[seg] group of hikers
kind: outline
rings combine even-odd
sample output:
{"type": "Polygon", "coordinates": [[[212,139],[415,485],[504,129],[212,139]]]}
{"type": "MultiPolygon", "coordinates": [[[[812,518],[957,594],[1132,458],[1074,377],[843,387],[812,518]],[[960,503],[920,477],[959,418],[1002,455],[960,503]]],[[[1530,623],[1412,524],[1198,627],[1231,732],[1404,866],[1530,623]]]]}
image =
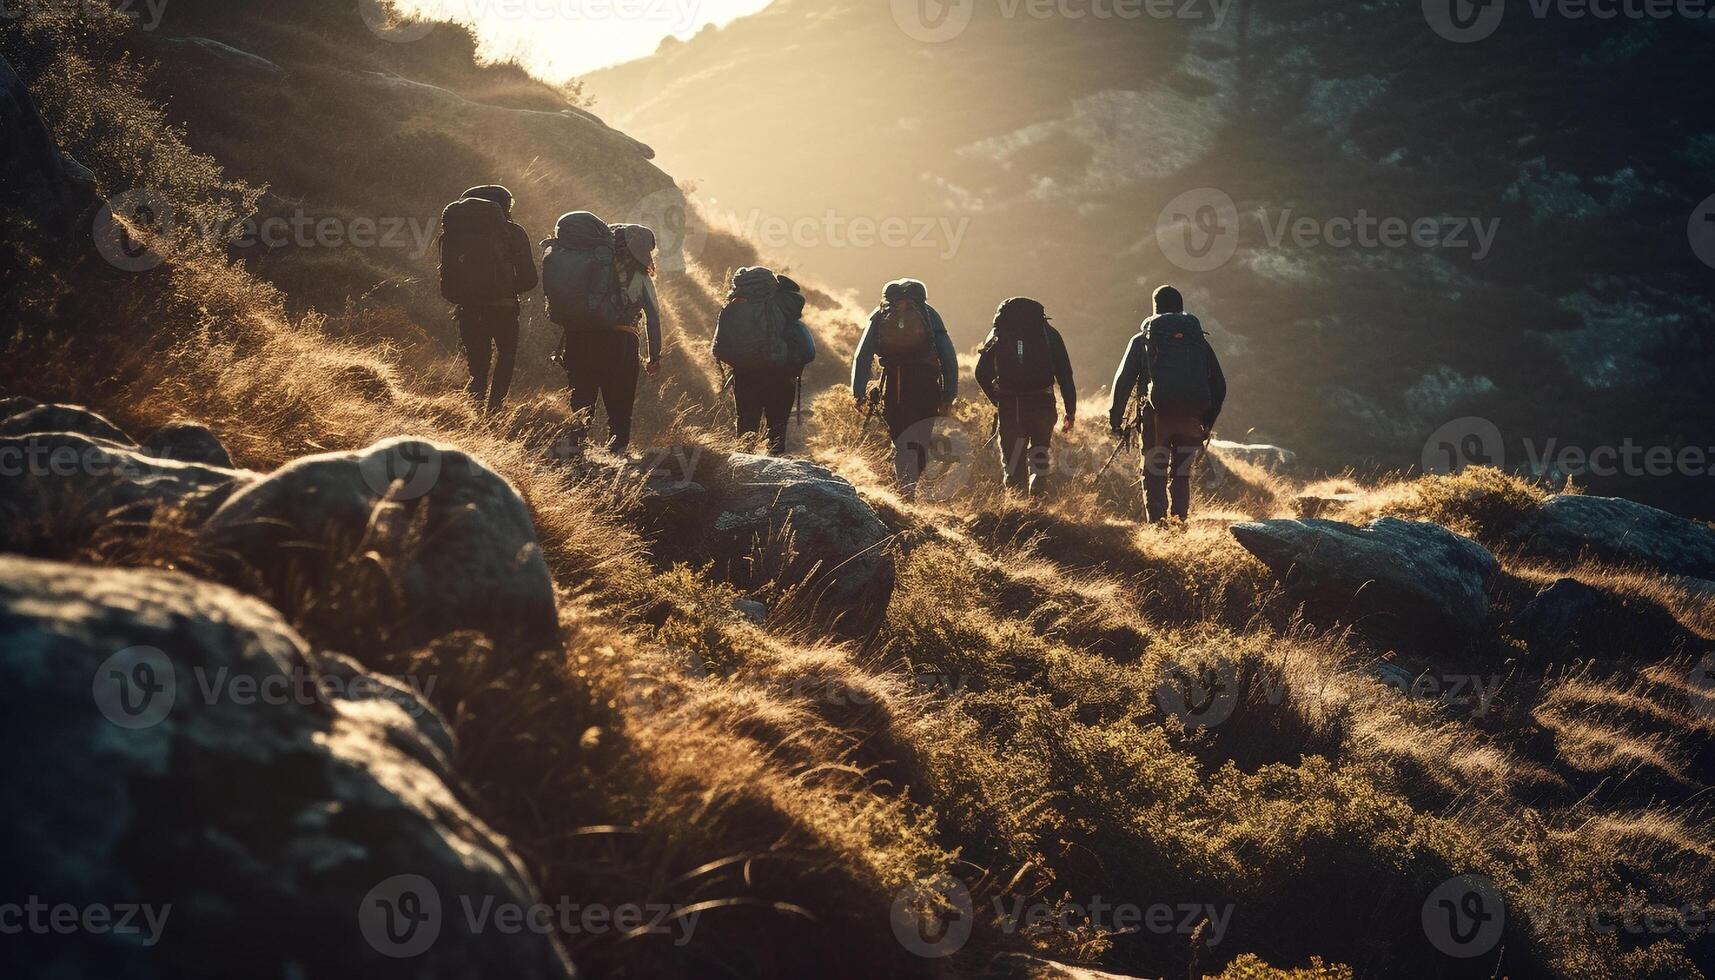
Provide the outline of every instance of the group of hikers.
{"type": "MultiPolygon", "coordinates": [[[[610,451],[622,452],[629,446],[639,371],[655,376],[662,360],[660,303],[654,286],[656,236],[641,224],[609,224],[588,211],[564,214],[543,249],[539,275],[529,234],[511,219],[513,195],[499,184],[471,188],[442,213],[441,290],[455,314],[471,377],[470,392],[480,409],[493,413],[504,404],[516,363],[522,296],[543,287],[549,319],[565,331],[555,359],[567,373],[576,444],[583,444],[598,400],[607,412],[610,451]],[[644,324],[647,357],[639,350],[638,321],[644,324]]],[[[1186,312],[1180,291],[1164,285],[1153,293],[1154,312],[1128,342],[1112,386],[1108,425],[1122,448],[1139,439],[1147,515],[1152,522],[1189,518],[1191,471],[1208,442],[1227,395],[1220,364],[1197,317],[1186,312]]],[[[959,389],[957,350],[922,281],[902,279],[888,283],[859,342],[849,377],[855,406],[868,420],[879,413],[893,442],[895,475],[902,494],[912,497],[930,461],[935,419],[951,414],[959,389]]],[[[1001,303],[976,363],[975,380],[997,411],[996,430],[1007,489],[1039,498],[1049,490],[1055,429],[1070,434],[1078,412],[1076,388],[1067,346],[1040,301],[1018,296],[1001,303]]],[[[804,318],[805,296],[797,283],[764,267],[747,267],[736,272],[713,335],[712,352],[732,390],[738,433],[765,435],[770,455],[785,455],[790,418],[802,399],[802,374],[818,353],[804,318]]]]}

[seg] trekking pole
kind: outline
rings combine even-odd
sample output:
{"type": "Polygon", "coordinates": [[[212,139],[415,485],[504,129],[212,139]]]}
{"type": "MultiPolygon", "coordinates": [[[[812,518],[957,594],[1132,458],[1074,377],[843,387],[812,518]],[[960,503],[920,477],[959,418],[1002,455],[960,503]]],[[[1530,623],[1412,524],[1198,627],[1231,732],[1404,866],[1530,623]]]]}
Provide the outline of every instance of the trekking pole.
{"type": "MultiPolygon", "coordinates": [[[[1131,425],[1124,430],[1121,438],[1106,462],[1096,475],[1095,483],[1098,488],[1101,480],[1121,452],[1131,446],[1134,437],[1141,440],[1142,420],[1142,408],[1140,404],[1131,425]]],[[[1128,400],[1128,406],[1132,404],[1135,399],[1135,392],[1133,398],[1128,400]]]]}

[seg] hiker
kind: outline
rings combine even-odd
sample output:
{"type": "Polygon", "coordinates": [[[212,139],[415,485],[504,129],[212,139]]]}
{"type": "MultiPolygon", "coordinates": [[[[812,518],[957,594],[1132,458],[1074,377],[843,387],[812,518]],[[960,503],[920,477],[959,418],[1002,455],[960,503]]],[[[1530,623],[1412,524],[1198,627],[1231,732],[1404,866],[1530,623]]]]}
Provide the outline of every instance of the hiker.
{"type": "Polygon", "coordinates": [[[1006,489],[1039,498],[1046,493],[1052,464],[1051,445],[1058,414],[1054,398],[1056,385],[1066,410],[1061,432],[1068,435],[1074,427],[1077,395],[1069,357],[1061,334],[1051,325],[1041,302],[1021,297],[1007,300],[999,308],[990,334],[981,348],[975,374],[976,382],[996,408],[998,435],[1006,489]]]}
{"type": "Polygon", "coordinates": [[[731,369],[730,382],[734,393],[737,430],[740,436],[760,432],[766,417],[768,454],[781,457],[786,453],[788,428],[796,394],[801,401],[802,371],[817,356],[813,340],[802,318],[805,299],[797,283],[764,267],[746,267],[734,274],[727,300],[715,328],[711,350],[718,361],[731,369]]]}
{"type": "Polygon", "coordinates": [[[444,210],[442,218],[440,279],[442,296],[455,305],[455,316],[471,379],[468,388],[480,411],[492,414],[500,409],[510,388],[519,342],[520,295],[534,291],[539,281],[528,232],[510,219],[514,201],[511,191],[497,184],[471,188],[444,210]]]}
{"type": "Polygon", "coordinates": [[[1172,516],[1182,521],[1189,518],[1191,486],[1190,477],[1197,457],[1206,446],[1224,403],[1228,387],[1214,351],[1196,316],[1185,313],[1183,297],[1175,287],[1162,285],[1153,295],[1154,315],[1145,321],[1129,343],[1114,381],[1109,425],[1116,436],[1128,436],[1131,427],[1140,430],[1143,476],[1148,521],[1155,523],[1172,516]],[[1137,420],[1128,427],[1126,416],[1134,391],[1140,398],[1137,420]]]}
{"type": "Polygon", "coordinates": [[[656,239],[653,231],[641,225],[609,225],[590,212],[572,212],[559,218],[554,238],[544,241],[543,279],[551,320],[565,329],[560,361],[567,372],[572,410],[578,419],[572,434],[575,444],[584,443],[597,400],[605,405],[610,433],[607,449],[618,454],[628,449],[638,380],[639,351],[636,324],[640,314],[645,320],[648,357],[644,370],[652,378],[660,371],[661,343],[659,303],[653,282],[656,239]]]}
{"type": "Polygon", "coordinates": [[[917,482],[928,463],[929,426],[919,424],[949,414],[958,392],[958,359],[941,316],[926,301],[926,285],[916,280],[902,279],[886,284],[882,303],[873,311],[852,364],[851,389],[859,410],[875,411],[878,403],[895,446],[894,464],[897,483],[907,500],[915,496],[917,482]],[[882,379],[877,389],[870,386],[873,357],[881,359],[882,379]]]}

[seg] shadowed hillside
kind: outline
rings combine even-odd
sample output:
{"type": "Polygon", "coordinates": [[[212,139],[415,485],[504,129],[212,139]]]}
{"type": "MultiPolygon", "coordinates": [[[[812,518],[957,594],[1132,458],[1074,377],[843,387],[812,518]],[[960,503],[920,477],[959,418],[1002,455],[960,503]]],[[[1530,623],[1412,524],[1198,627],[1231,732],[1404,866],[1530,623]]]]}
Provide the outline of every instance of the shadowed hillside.
{"type": "MultiPolygon", "coordinates": [[[[702,348],[728,272],[758,255],[745,239],[712,233],[661,279],[674,355],[645,407],[632,457],[564,452],[568,413],[558,390],[526,390],[503,416],[479,418],[464,393],[427,261],[360,246],[296,246],[254,259],[228,237],[193,233],[302,207],[350,233],[357,219],[428,215],[474,179],[497,179],[520,191],[532,231],[557,208],[593,204],[623,218],[629,193],[678,194],[639,147],[508,68],[474,66],[468,37],[382,48],[348,28],[345,5],[303,2],[240,16],[233,4],[182,4],[176,34],[143,37],[126,22],[26,15],[0,33],[0,166],[0,648],[6,881],[61,907],[171,906],[152,939],[44,927],[0,943],[6,976],[364,976],[1012,978],[1205,977],[1221,980],[1351,980],[1356,977],[1701,977],[1709,974],[1715,857],[1706,795],[1715,777],[1715,528],[1626,501],[1546,489],[1491,467],[1449,476],[1335,476],[1223,447],[1206,461],[1189,525],[1140,525],[1133,457],[1096,476],[1111,447],[1092,403],[1062,447],[1059,495],[1037,507],[999,493],[989,407],[963,402],[939,430],[949,449],[916,501],[892,490],[887,448],[840,391],[813,392],[790,459],[768,459],[737,438],[702,348]],[[100,205],[142,185],[182,220],[108,222],[100,205]],[[179,677],[171,703],[137,698],[179,677]]],[[[812,287],[821,390],[850,353],[854,305],[812,287]]]]}
{"type": "MultiPolygon", "coordinates": [[[[1707,194],[1711,133],[1691,83],[1711,36],[1707,19],[1538,19],[1522,9],[1480,43],[1454,44],[1434,32],[1417,0],[1352,5],[1309,2],[1145,5],[971,3],[930,5],[782,0],[760,13],[584,80],[611,119],[656,147],[677,175],[694,179],[713,219],[763,232],[768,246],[834,284],[868,293],[905,272],[927,280],[962,347],[979,342],[1000,299],[1024,293],[1044,300],[1069,336],[1084,392],[1106,383],[1156,284],[1177,282],[1213,333],[1235,382],[1224,429],[1295,447],[1321,465],[1415,466],[1448,439],[1440,427],[1469,416],[1490,420],[1476,458],[1558,478],[1569,466],[1543,456],[1545,444],[1684,446],[1679,433],[1715,428],[1701,390],[1710,362],[1711,275],[1688,243],[1687,226],[1707,194]],[[856,247],[854,219],[900,221],[926,235],[856,247]],[[760,115],[788,122],[761,132],[745,122],[760,115]]],[[[1653,479],[1634,468],[1615,474],[1576,473],[1583,481],[1709,515],[1700,475],[1653,479]]]]}

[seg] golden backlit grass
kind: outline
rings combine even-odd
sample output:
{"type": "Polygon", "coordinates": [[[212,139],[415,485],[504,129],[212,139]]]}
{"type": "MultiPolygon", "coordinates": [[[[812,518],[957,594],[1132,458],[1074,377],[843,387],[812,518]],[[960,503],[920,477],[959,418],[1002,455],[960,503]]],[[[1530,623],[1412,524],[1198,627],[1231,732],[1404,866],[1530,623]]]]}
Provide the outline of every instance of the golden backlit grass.
{"type": "MultiPolygon", "coordinates": [[[[1299,488],[1290,479],[1234,464],[1187,527],[1139,527],[1135,456],[1094,477],[1109,448],[1093,405],[1061,452],[1072,462],[1053,500],[1034,506],[1001,494],[987,408],[967,401],[950,424],[965,435],[969,482],[949,499],[906,502],[889,486],[886,441],[837,390],[814,397],[807,452],[854,482],[894,528],[899,582],[884,625],[863,642],[833,643],[796,621],[757,626],[732,608],[740,593],[693,568],[657,566],[631,523],[638,483],[613,466],[564,467],[549,455],[568,419],[558,394],[524,392],[504,418],[478,419],[450,359],[329,337],[326,321],[213,255],[191,249],[151,276],[118,277],[44,258],[21,301],[44,315],[8,341],[0,390],[93,405],[133,432],[184,417],[216,428],[240,465],[265,471],[300,455],[410,434],[456,443],[505,475],[528,501],[560,595],[561,646],[532,656],[500,655],[479,636],[456,635],[409,654],[346,650],[375,668],[437,676],[434,698],[459,736],[458,766],[484,816],[514,842],[543,893],[588,902],[712,903],[686,948],[655,938],[565,937],[580,968],[596,976],[794,976],[975,976],[995,951],[1029,952],[1149,975],[1322,978],[1429,973],[1438,962],[1419,925],[1423,897],[1453,873],[1488,873],[1518,907],[1708,903],[1715,852],[1701,805],[1663,806],[1706,785],[1710,720],[1699,715],[1678,653],[1632,672],[1564,676],[1563,666],[1377,649],[1344,627],[1306,623],[1225,529],[1230,520],[1288,516],[1299,488]],[[1233,904],[1229,933],[1107,935],[1085,924],[1028,935],[1004,929],[993,902],[1085,903],[1094,895],[1112,902],[1233,904]],[[943,873],[964,879],[978,904],[973,943],[947,964],[911,956],[894,938],[889,913],[903,888],[943,873]],[[1389,689],[1370,674],[1376,660],[1398,653],[1400,663],[1520,677],[1492,716],[1389,689]],[[1159,699],[1185,668],[1230,668],[1238,699],[1229,721],[1188,729],[1159,699]]],[[[1508,475],[1476,469],[1460,476],[1340,487],[1361,497],[1328,516],[1431,518],[1495,543],[1541,494],[1508,475]]],[[[1513,974],[1687,976],[1695,971],[1679,939],[1643,945],[1592,931],[1554,931],[1521,914],[1508,921],[1507,964],[1513,974]]],[[[685,355],[641,395],[640,446],[734,447],[707,363],[685,355]]],[[[670,328],[685,351],[705,343],[728,268],[755,259],[743,242],[721,239],[691,271],[662,282],[670,328]]],[[[1562,573],[1660,604],[1705,638],[1715,634],[1708,604],[1685,586],[1617,569],[1519,566],[1504,554],[1510,576],[1537,586],[1562,573]]],[[[55,541],[92,561],[194,564],[194,541],[167,518],[140,543],[70,520],[55,541]]],[[[815,313],[826,386],[855,332],[849,303],[829,299],[815,313]]],[[[63,108],[54,117],[79,155],[114,126],[64,130],[63,108]]],[[[226,185],[197,164],[205,184],[181,192],[219,197],[226,185]]],[[[338,333],[361,337],[365,311],[354,311],[338,333]]]]}

